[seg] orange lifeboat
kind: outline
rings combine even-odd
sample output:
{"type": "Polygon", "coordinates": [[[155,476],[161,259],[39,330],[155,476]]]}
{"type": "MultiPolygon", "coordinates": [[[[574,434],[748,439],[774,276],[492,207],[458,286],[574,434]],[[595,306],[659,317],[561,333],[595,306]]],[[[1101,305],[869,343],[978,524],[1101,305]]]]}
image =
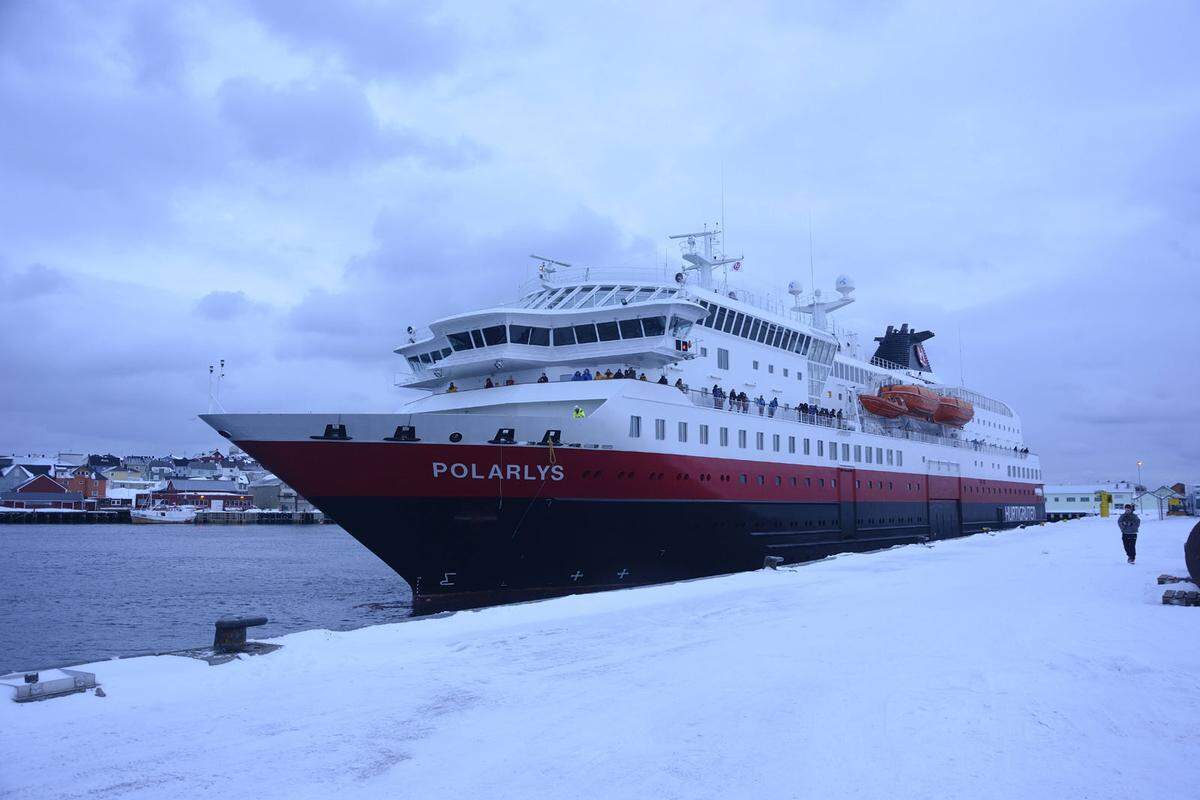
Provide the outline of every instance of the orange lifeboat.
{"type": "Polygon", "coordinates": [[[915,385],[893,385],[881,387],[880,396],[885,399],[903,403],[909,415],[925,419],[932,419],[939,406],[940,397],[933,391],[924,387],[915,385]]]}
{"type": "Polygon", "coordinates": [[[974,411],[972,403],[955,397],[942,396],[933,416],[934,421],[940,423],[957,427],[961,427],[973,419],[974,411]]]}
{"type": "Polygon", "coordinates": [[[868,413],[885,418],[895,418],[905,413],[907,409],[903,401],[871,395],[859,395],[859,402],[868,413]]]}

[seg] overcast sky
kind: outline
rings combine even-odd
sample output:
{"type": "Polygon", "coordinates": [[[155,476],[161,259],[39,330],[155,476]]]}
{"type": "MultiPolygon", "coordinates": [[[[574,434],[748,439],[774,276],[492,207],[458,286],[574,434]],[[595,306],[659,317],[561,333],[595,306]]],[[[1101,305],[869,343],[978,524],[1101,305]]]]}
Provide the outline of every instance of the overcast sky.
{"type": "Polygon", "coordinates": [[[222,401],[231,410],[389,410],[401,401],[392,385],[403,328],[510,296],[529,271],[529,251],[592,264],[661,264],[668,235],[720,218],[723,171],[729,249],[746,253],[746,274],[766,286],[808,279],[808,229],[813,230],[817,283],[828,288],[843,271],[857,279],[859,300],[841,316],[868,341],[888,323],[910,322],[938,333],[926,347],[941,376],[1006,400],[1021,414],[1049,481],[1130,478],[1142,457],[1147,482],[1200,481],[1200,79],[1200,7],[1195,3],[895,3],[891,2],[439,4],[413,2],[79,3],[0,1],[0,420],[0,451],[188,452],[224,444],[194,417],[207,406],[208,363],[228,359],[222,401]]]}

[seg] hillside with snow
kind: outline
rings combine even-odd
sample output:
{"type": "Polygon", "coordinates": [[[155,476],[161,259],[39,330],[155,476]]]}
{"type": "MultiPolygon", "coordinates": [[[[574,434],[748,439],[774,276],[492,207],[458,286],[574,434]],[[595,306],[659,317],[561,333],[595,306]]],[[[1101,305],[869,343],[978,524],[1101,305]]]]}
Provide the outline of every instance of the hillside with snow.
{"type": "Polygon", "coordinates": [[[793,568],[483,610],[340,633],[313,631],[280,638],[283,650],[215,667],[181,657],[148,657],[90,665],[108,696],[81,695],[24,705],[0,701],[0,798],[307,798],[311,797],[640,798],[1195,798],[1200,784],[1200,609],[1160,605],[1159,573],[1186,574],[1181,546],[1195,519],[1144,520],[1137,565],[1126,564],[1115,520],[1094,518],[871,554],[845,556],[793,568]]]}

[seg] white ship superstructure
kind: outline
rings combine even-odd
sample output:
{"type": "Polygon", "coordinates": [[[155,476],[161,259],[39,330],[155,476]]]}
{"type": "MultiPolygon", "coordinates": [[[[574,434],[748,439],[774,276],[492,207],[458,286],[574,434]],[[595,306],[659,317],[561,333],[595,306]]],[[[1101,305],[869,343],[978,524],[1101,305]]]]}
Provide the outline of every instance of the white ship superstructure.
{"type": "Polygon", "coordinates": [[[1040,466],[1024,444],[1019,417],[1001,401],[937,380],[923,347],[931,332],[890,326],[871,357],[861,354],[856,335],[837,328],[832,315],[853,301],[854,284],[841,276],[830,301],[793,283],[789,304],[737,286],[741,260],[719,255],[717,230],[680,234],[684,265],[677,271],[577,267],[547,259],[514,302],[436,320],[397,350],[411,369],[397,384],[429,392],[392,415],[212,415],[205,419],[333,517],[411,582],[418,600],[431,606],[479,603],[754,568],[773,556],[788,561],[1016,525],[1043,518],[1040,466]],[[329,475],[356,476],[353,488],[329,475]]]}

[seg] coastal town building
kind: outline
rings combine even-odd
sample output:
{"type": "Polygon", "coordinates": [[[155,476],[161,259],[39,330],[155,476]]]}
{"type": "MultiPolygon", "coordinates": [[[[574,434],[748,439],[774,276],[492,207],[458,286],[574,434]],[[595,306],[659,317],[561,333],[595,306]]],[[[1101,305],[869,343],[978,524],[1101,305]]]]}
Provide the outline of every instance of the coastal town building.
{"type": "Polygon", "coordinates": [[[0,505],[17,509],[69,509],[82,510],[85,506],[85,499],[81,492],[70,491],[63,483],[47,475],[36,475],[14,489],[0,493],[0,505]]]}

